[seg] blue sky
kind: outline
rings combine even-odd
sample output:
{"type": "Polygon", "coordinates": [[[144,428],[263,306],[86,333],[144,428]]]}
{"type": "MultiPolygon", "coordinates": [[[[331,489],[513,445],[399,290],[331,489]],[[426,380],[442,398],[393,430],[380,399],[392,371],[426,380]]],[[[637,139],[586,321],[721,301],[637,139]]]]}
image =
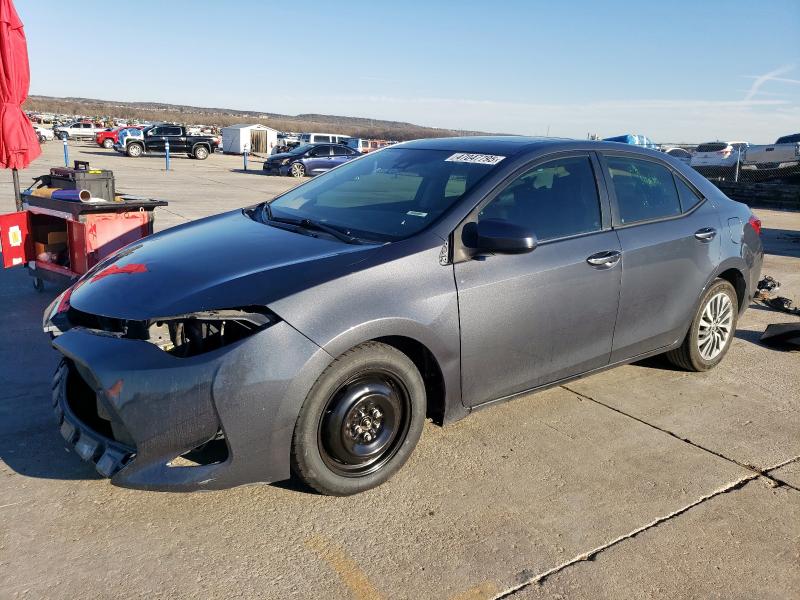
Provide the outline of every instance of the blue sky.
{"type": "Polygon", "coordinates": [[[156,101],[296,114],[313,112],[408,121],[423,125],[527,134],[585,137],[589,131],[605,136],[641,132],[661,142],[734,139],[771,143],[778,135],[800,131],[800,0],[543,1],[337,0],[282,1],[140,0],[15,0],[28,37],[33,94],[156,101]]]}

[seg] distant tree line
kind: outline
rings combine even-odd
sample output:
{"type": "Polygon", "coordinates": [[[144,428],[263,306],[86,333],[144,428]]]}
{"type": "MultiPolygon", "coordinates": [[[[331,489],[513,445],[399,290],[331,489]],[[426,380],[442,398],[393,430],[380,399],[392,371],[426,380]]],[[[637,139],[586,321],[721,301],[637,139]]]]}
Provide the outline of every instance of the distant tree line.
{"type": "Polygon", "coordinates": [[[226,111],[222,109],[203,109],[173,105],[157,105],[150,103],[129,103],[84,99],[57,98],[32,96],[23,105],[24,110],[45,113],[89,116],[101,120],[110,117],[129,120],[178,122],[192,125],[225,126],[243,123],[260,123],[281,131],[324,132],[349,134],[355,137],[399,140],[435,137],[449,137],[459,135],[473,135],[481,132],[459,131],[418,126],[409,123],[322,115],[301,115],[297,116],[277,115],[266,118],[248,114],[243,111],[226,111]],[[163,110],[154,106],[164,106],[163,110]]]}

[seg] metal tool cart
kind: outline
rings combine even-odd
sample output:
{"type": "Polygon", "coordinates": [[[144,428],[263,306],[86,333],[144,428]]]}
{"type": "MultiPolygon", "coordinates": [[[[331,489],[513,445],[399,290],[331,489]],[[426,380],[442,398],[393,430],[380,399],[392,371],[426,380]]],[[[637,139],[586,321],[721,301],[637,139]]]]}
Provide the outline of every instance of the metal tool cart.
{"type": "Polygon", "coordinates": [[[88,169],[88,164],[76,161],[75,168],[54,168],[49,175],[36,178],[34,185],[23,193],[23,211],[0,216],[0,227],[4,267],[24,265],[32,276],[35,289],[41,291],[44,287],[44,281],[65,284],[83,274],[104,258],[126,245],[153,233],[155,207],[168,205],[167,201],[115,194],[112,171],[88,169]]]}

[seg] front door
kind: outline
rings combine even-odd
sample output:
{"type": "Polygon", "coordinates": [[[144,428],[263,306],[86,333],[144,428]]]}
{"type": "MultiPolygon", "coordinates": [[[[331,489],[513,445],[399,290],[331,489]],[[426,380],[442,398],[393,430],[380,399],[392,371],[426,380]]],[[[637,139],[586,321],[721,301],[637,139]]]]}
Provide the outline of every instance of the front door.
{"type": "Polygon", "coordinates": [[[333,165],[332,161],[331,146],[327,145],[314,147],[309,153],[309,158],[306,162],[307,166],[307,172],[310,174],[317,174],[325,171],[331,168],[333,165]]]}
{"type": "Polygon", "coordinates": [[[539,162],[506,186],[479,211],[477,220],[486,218],[507,220],[527,227],[537,235],[538,247],[528,254],[480,256],[454,266],[458,293],[461,331],[463,401],[468,407],[503,397],[606,365],[609,360],[617,311],[621,276],[620,247],[616,233],[610,229],[610,216],[605,191],[598,178],[599,164],[592,155],[580,153],[539,162]]]}
{"type": "Polygon", "coordinates": [[[719,261],[721,224],[716,209],[681,177],[659,161],[642,157],[619,154],[604,157],[612,194],[614,218],[623,253],[623,268],[620,306],[611,361],[625,360],[669,345],[685,336],[701,293],[719,261]]]}
{"type": "Polygon", "coordinates": [[[147,150],[149,152],[161,152],[165,151],[165,140],[163,131],[164,127],[158,127],[151,129],[147,132],[145,141],[147,150]]]}

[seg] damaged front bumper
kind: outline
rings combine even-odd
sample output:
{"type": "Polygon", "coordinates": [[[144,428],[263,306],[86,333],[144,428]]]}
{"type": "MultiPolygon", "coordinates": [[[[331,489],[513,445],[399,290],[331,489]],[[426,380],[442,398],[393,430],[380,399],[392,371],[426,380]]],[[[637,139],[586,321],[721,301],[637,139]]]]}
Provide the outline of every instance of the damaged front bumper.
{"type": "Polygon", "coordinates": [[[248,483],[278,481],[288,478],[291,437],[299,409],[310,387],[331,359],[329,355],[283,321],[235,344],[186,359],[170,355],[149,342],[118,337],[74,327],[53,340],[53,345],[64,357],[53,379],[53,403],[63,438],[81,458],[94,464],[98,472],[120,486],[153,490],[184,491],[225,488],[248,483]]]}

